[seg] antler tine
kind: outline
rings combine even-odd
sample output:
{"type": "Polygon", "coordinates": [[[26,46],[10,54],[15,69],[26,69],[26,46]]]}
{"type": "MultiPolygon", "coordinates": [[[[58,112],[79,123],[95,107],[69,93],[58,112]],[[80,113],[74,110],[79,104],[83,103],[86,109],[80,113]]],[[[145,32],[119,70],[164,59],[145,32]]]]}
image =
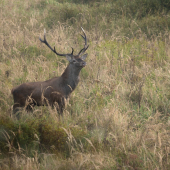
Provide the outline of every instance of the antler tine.
{"type": "Polygon", "coordinates": [[[81,27],[82,30],[84,34],[84,35],[85,36],[81,35],[83,38],[84,40],[85,38],[85,44],[87,47],[87,41],[85,32],[83,28],[81,27]]]}
{"type": "Polygon", "coordinates": [[[74,50],[71,46],[72,50],[72,51],[71,55],[73,55],[74,50]]]}
{"type": "Polygon", "coordinates": [[[61,54],[57,52],[56,51],[55,47],[54,45],[54,49],[49,45],[46,39],[46,35],[45,34],[46,34],[46,30],[44,29],[44,40],[42,40],[39,36],[39,40],[43,43],[47,45],[54,53],[60,56],[65,56],[70,55],[68,56],[73,56],[74,49],[72,47],[72,52],[69,54],[61,54]]]}
{"type": "Polygon", "coordinates": [[[84,36],[80,34],[85,41],[85,44],[83,50],[82,48],[78,54],[79,55],[83,54],[87,49],[88,49],[89,45],[87,45],[87,38],[84,30],[81,26],[81,28],[84,34],[84,36]]]}

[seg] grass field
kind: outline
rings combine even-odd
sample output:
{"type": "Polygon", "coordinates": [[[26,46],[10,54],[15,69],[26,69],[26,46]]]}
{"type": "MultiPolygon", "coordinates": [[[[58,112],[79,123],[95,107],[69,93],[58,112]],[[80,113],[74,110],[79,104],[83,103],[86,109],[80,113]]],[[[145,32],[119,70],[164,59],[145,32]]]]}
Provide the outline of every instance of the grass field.
{"type": "Polygon", "coordinates": [[[0,0],[0,123],[0,169],[5,170],[50,170],[54,169],[63,170],[84,170],[89,169],[112,170],[121,170],[125,169],[132,170],[166,170],[170,168],[170,42],[170,0],[106,0],[96,0],[92,1],[86,0],[10,0],[0,0]],[[46,106],[34,108],[33,112],[28,113],[23,109],[18,117],[12,114],[13,99],[11,93],[12,88],[25,82],[44,81],[62,74],[68,63],[64,57],[57,56],[39,41],[39,36],[43,37],[44,27],[47,33],[46,37],[49,43],[60,53],[70,53],[73,46],[76,54],[82,48],[84,43],[80,35],[82,26],[87,35],[89,45],[87,61],[87,65],[81,72],[79,85],[71,95],[64,112],[64,119],[60,121],[56,110],[46,106]]]}

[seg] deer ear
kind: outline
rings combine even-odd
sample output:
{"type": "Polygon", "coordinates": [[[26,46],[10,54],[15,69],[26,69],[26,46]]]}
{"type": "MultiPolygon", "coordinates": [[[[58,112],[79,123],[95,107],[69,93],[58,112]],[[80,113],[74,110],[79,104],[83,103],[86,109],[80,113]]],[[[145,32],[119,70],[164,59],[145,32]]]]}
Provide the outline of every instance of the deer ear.
{"type": "Polygon", "coordinates": [[[72,61],[72,56],[66,55],[66,59],[70,62],[72,61]]]}
{"type": "Polygon", "coordinates": [[[84,55],[80,57],[82,58],[80,59],[85,60],[88,54],[84,54],[84,55]]]}

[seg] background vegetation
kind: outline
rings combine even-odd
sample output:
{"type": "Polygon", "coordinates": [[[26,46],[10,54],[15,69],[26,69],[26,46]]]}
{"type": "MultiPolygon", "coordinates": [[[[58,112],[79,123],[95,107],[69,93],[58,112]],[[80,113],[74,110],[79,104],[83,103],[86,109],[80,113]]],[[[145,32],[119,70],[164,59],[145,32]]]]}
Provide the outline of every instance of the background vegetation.
{"type": "Polygon", "coordinates": [[[170,0],[90,0],[0,0],[0,6],[0,131],[0,169],[24,169],[28,170],[49,169],[80,169],[134,169],[138,170],[143,169],[169,169],[170,165],[170,120],[169,116],[170,110],[170,31],[170,0]],[[12,114],[13,101],[11,91],[14,86],[31,81],[43,81],[62,74],[68,63],[64,58],[55,55],[39,41],[39,36],[43,37],[43,29],[47,30],[47,39],[59,52],[64,53],[70,52],[72,46],[77,53],[82,47],[84,43],[80,35],[81,31],[80,26],[85,29],[90,46],[88,50],[87,66],[81,72],[81,80],[77,88],[72,94],[64,113],[64,119],[60,122],[56,111],[48,107],[36,107],[32,113],[28,113],[22,110],[18,117],[12,114]]]}

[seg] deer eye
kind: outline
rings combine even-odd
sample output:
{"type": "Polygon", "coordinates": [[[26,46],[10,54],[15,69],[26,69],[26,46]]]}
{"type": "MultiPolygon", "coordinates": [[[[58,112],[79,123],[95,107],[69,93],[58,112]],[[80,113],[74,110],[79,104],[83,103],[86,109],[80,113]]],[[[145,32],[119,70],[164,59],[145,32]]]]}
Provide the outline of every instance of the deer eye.
{"type": "Polygon", "coordinates": [[[74,63],[76,63],[76,60],[74,59],[71,61],[74,63]]]}

